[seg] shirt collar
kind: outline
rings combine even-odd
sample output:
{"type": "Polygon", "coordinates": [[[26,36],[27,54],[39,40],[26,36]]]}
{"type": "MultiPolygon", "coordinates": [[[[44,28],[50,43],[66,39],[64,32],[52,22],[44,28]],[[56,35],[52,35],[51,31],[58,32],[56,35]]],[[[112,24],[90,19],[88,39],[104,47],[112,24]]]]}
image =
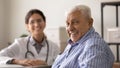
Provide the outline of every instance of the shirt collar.
{"type": "MultiPolygon", "coordinates": [[[[30,40],[31,45],[35,46],[33,45],[38,44],[33,38],[31,35],[30,40]]],[[[40,45],[45,46],[46,41],[45,37],[40,45]]]]}

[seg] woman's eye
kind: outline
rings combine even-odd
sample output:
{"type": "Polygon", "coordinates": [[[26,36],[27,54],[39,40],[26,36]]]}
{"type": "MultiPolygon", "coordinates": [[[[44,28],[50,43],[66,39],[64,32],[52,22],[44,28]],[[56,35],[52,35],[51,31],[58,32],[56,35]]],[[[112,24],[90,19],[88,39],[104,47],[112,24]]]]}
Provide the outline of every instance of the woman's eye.
{"type": "Polygon", "coordinates": [[[38,19],[37,22],[40,23],[43,21],[40,19],[38,19]]]}
{"type": "Polygon", "coordinates": [[[34,21],[31,21],[30,24],[34,24],[34,21]]]}
{"type": "Polygon", "coordinates": [[[38,20],[33,20],[29,23],[32,24],[37,23],[41,23],[43,21],[40,19],[36,19],[38,20]]]}

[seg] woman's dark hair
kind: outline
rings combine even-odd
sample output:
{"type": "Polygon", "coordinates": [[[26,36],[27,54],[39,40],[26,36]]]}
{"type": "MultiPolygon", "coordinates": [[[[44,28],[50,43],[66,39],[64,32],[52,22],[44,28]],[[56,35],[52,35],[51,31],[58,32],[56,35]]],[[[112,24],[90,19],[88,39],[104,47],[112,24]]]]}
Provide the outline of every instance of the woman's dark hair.
{"type": "Polygon", "coordinates": [[[35,13],[40,15],[40,17],[41,15],[43,19],[46,23],[46,19],[45,16],[41,10],[35,9],[31,9],[27,14],[25,18],[25,24],[28,24],[29,19],[34,13],[35,15],[35,13]]]}

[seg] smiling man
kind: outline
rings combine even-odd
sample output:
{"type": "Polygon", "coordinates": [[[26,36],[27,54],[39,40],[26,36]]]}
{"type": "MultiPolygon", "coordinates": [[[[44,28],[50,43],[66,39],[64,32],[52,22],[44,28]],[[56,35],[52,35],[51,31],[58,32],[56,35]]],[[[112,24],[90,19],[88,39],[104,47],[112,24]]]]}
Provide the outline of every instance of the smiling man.
{"type": "Polygon", "coordinates": [[[68,44],[66,48],[62,54],[58,56],[53,65],[52,64],[52,68],[112,68],[113,63],[114,61],[114,57],[110,49],[107,44],[100,36],[95,30],[93,26],[92,27],[93,23],[93,18],[91,16],[91,11],[89,7],[84,5],[78,5],[76,6],[69,11],[71,12],[68,12],[67,16],[66,25],[66,29],[70,39],[68,40],[68,44]]]}

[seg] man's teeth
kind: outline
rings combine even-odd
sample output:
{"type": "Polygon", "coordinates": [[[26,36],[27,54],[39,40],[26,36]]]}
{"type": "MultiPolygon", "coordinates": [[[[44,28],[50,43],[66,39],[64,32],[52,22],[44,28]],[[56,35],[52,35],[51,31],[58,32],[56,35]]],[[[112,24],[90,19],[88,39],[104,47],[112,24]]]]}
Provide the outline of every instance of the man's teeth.
{"type": "Polygon", "coordinates": [[[69,32],[72,34],[76,34],[76,32],[69,32]]]}

